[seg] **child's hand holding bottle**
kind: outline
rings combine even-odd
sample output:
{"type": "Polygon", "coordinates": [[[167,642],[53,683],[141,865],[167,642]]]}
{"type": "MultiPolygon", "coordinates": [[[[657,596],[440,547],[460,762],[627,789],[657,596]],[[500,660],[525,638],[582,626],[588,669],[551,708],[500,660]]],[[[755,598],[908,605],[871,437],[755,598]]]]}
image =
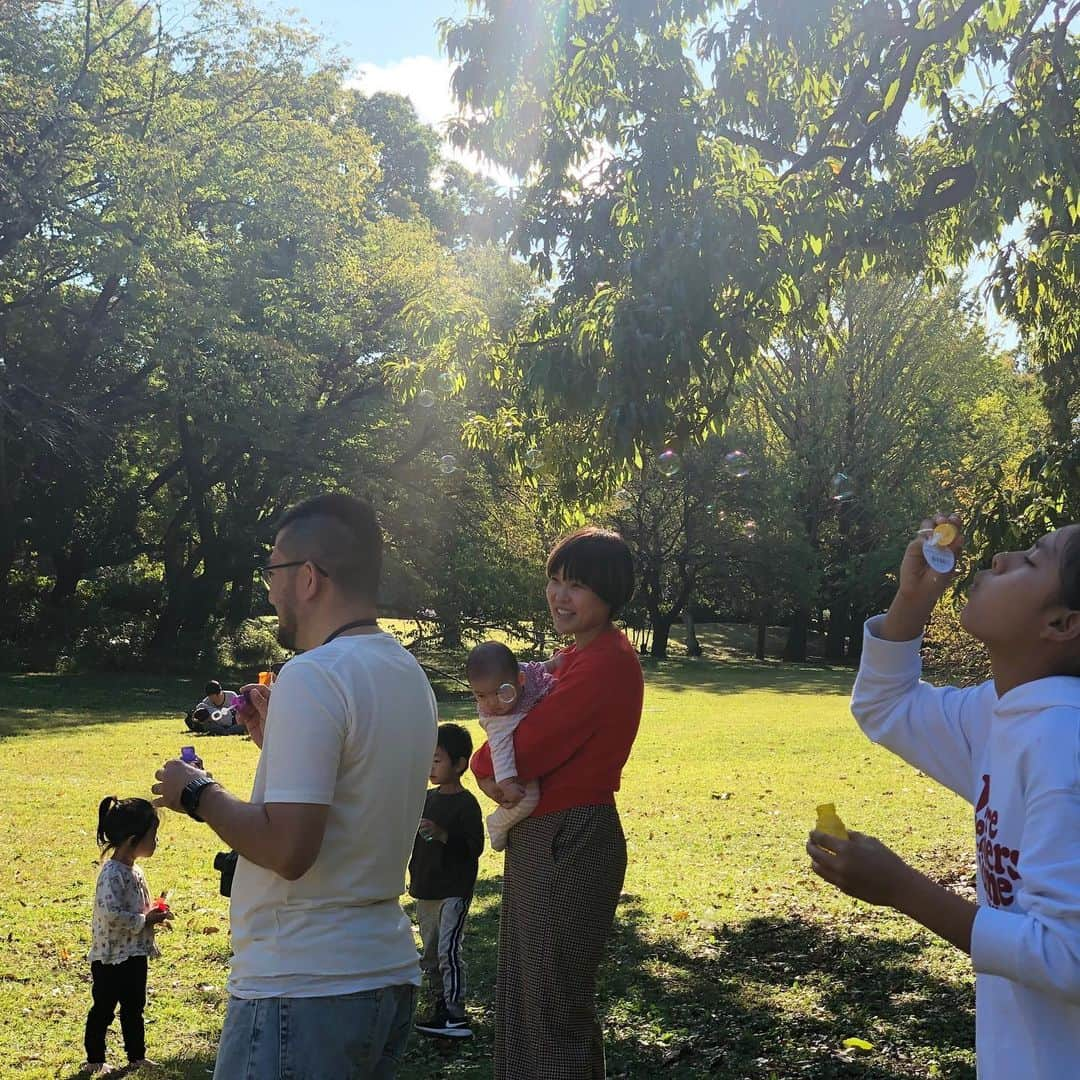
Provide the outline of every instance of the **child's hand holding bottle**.
{"type": "Polygon", "coordinates": [[[931,519],[923,520],[919,535],[907,546],[901,563],[897,593],[879,630],[879,636],[886,640],[909,641],[921,636],[935,606],[953,579],[954,573],[939,573],[928,564],[923,545],[936,528],[943,527],[938,537],[947,541],[940,546],[948,548],[957,558],[963,547],[962,523],[958,515],[936,515],[931,519]]]}
{"type": "Polygon", "coordinates": [[[172,912],[167,907],[163,909],[155,906],[145,914],[145,925],[149,927],[155,927],[160,924],[166,923],[166,920],[171,920],[173,916],[172,912]]]}

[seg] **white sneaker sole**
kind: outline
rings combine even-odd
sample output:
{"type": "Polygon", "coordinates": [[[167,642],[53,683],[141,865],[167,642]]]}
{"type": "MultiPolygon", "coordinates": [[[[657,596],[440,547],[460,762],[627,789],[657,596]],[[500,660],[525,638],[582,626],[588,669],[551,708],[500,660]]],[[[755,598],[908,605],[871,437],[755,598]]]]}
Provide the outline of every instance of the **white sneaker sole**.
{"type": "Polygon", "coordinates": [[[471,1038],[473,1034],[472,1029],[467,1027],[447,1028],[428,1026],[416,1025],[416,1030],[422,1033],[439,1037],[454,1038],[471,1038]]]}

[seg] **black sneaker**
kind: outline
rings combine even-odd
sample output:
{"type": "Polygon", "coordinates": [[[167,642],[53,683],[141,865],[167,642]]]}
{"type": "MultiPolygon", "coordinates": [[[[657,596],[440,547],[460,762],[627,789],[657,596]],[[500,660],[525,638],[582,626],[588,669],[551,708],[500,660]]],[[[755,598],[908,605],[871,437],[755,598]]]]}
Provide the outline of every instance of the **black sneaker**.
{"type": "Polygon", "coordinates": [[[450,1038],[471,1038],[473,1034],[467,1016],[455,1017],[443,1008],[430,1017],[418,1019],[415,1024],[416,1029],[422,1033],[434,1036],[450,1038]]]}

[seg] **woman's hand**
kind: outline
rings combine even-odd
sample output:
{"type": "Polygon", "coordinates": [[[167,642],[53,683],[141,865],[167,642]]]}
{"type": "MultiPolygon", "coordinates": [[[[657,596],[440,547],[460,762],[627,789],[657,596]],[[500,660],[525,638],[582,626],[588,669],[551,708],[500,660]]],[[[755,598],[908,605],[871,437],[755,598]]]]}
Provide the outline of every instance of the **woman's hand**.
{"type": "Polygon", "coordinates": [[[253,743],[261,750],[264,740],[266,719],[271,692],[271,688],[257,683],[244,685],[240,691],[241,696],[246,693],[249,706],[235,713],[238,720],[246,729],[253,743]]]}
{"type": "Polygon", "coordinates": [[[895,907],[916,873],[909,865],[877,839],[851,831],[848,841],[816,830],[811,833],[805,848],[811,859],[813,872],[849,895],[872,904],[895,907]]]}

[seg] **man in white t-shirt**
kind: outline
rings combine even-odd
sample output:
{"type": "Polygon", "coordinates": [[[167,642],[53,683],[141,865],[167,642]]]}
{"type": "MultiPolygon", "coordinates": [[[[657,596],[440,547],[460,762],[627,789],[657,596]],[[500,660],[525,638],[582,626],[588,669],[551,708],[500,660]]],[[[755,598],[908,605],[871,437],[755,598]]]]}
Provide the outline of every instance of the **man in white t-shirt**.
{"type": "Polygon", "coordinates": [[[383,539],[370,506],[350,496],[334,494],[309,499],[286,513],[262,574],[278,616],[281,644],[304,651],[284,666],[273,688],[245,686],[252,705],[239,714],[261,752],[250,802],[235,797],[203,771],[174,759],[157,772],[158,803],[205,821],[240,855],[232,888],[231,925],[234,955],[229,980],[230,999],[214,1075],[217,1080],[393,1078],[409,1033],[420,968],[410,925],[399,904],[425,795],[436,740],[437,714],[432,690],[416,660],[374,622],[383,539]]]}

